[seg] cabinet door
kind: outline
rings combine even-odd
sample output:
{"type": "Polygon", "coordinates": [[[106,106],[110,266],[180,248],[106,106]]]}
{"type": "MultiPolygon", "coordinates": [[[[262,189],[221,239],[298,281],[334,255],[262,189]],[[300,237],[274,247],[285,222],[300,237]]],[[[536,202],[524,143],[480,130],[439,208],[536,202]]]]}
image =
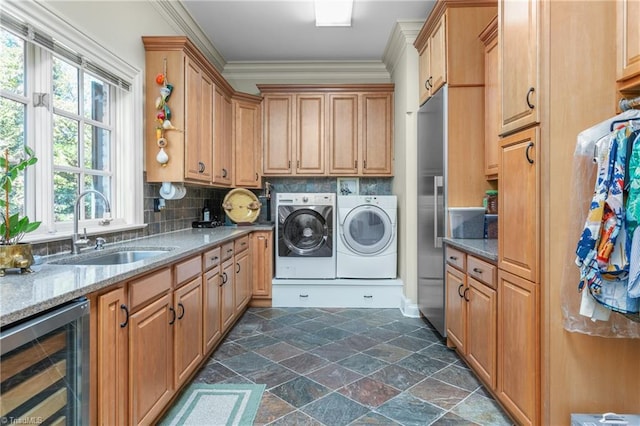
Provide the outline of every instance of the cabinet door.
{"type": "Polygon", "coordinates": [[[446,18],[447,14],[445,12],[442,16],[433,31],[429,41],[430,51],[430,95],[434,94],[441,87],[445,84],[447,78],[446,41],[446,18]]]}
{"type": "Polygon", "coordinates": [[[638,25],[638,17],[640,17],[640,3],[636,0],[617,0],[617,21],[616,25],[617,35],[617,48],[618,56],[617,60],[618,64],[617,71],[617,75],[618,81],[622,81],[638,75],[640,75],[640,25],[638,25]]]}
{"type": "Polygon", "coordinates": [[[497,325],[497,295],[495,290],[468,276],[467,281],[468,289],[467,296],[469,300],[467,304],[467,360],[476,373],[494,390],[496,386],[496,375],[497,325]]]}
{"type": "Polygon", "coordinates": [[[215,103],[214,113],[215,123],[215,131],[213,165],[213,183],[224,186],[231,185],[232,181],[231,161],[232,153],[231,127],[232,123],[231,106],[231,100],[223,91],[216,86],[214,95],[215,103]]]}
{"type": "Polygon", "coordinates": [[[234,284],[235,270],[235,263],[233,257],[223,262],[221,272],[222,277],[220,286],[221,290],[220,296],[221,300],[221,304],[220,308],[222,329],[223,334],[227,330],[232,323],[235,317],[235,303],[234,294],[235,288],[234,284]]]}
{"type": "Polygon", "coordinates": [[[252,279],[252,299],[271,299],[272,295],[273,261],[273,232],[269,231],[260,231],[251,233],[252,279]]]}
{"type": "Polygon", "coordinates": [[[173,325],[176,319],[175,312],[171,306],[171,294],[165,294],[164,296],[130,316],[129,343],[130,351],[129,368],[131,425],[150,424],[162,411],[173,395],[173,325]]]}
{"type": "Polygon", "coordinates": [[[506,134],[531,124],[539,122],[539,75],[538,71],[539,61],[538,0],[528,0],[524,1],[498,1],[499,15],[499,54],[502,88],[501,86],[502,107],[501,134],[506,134]]]}
{"type": "Polygon", "coordinates": [[[430,69],[430,45],[428,40],[424,48],[419,54],[419,101],[421,106],[429,97],[431,93],[430,88],[430,76],[431,78],[430,69]]]}
{"type": "Polygon", "coordinates": [[[329,133],[328,137],[329,151],[329,174],[340,175],[356,175],[358,172],[358,160],[359,144],[358,119],[359,111],[357,94],[336,94],[328,94],[329,112],[329,133]]]}
{"type": "Polygon", "coordinates": [[[261,158],[260,151],[259,135],[261,131],[260,126],[259,105],[254,104],[247,102],[242,102],[234,101],[233,129],[234,131],[234,172],[235,186],[256,188],[260,187],[260,176],[258,170],[258,159],[261,158]]]}
{"type": "Polygon", "coordinates": [[[466,314],[466,303],[464,297],[467,289],[466,282],[466,277],[464,273],[452,267],[447,265],[445,273],[445,284],[446,288],[445,301],[445,311],[447,338],[458,350],[463,355],[466,351],[466,334],[465,325],[467,321],[466,314]]]}
{"type": "Polygon", "coordinates": [[[537,282],[537,272],[539,244],[539,194],[537,156],[539,151],[536,147],[538,127],[517,133],[501,140],[501,148],[499,190],[499,206],[498,236],[499,242],[498,267],[533,282],[537,282]]]}
{"type": "Polygon", "coordinates": [[[291,175],[293,171],[291,161],[294,156],[293,133],[293,95],[265,95],[263,99],[263,174],[287,175],[291,175]]]}
{"type": "Polygon", "coordinates": [[[210,182],[212,177],[211,172],[211,127],[213,86],[210,80],[197,65],[187,57],[185,61],[185,136],[185,178],[206,182],[210,182]]]}
{"type": "Polygon", "coordinates": [[[296,161],[295,168],[296,174],[303,175],[307,174],[320,175],[325,173],[325,94],[300,94],[296,96],[295,116],[296,144],[296,161]]]}
{"type": "Polygon", "coordinates": [[[362,155],[363,159],[362,170],[362,175],[378,175],[383,176],[392,174],[393,143],[393,95],[390,93],[366,93],[361,96],[362,102],[362,114],[361,118],[362,126],[362,155]]]}
{"type": "Polygon", "coordinates": [[[501,124],[501,120],[500,111],[501,107],[500,100],[500,83],[498,77],[498,57],[497,22],[494,20],[491,26],[482,33],[488,37],[485,40],[485,138],[484,142],[485,150],[485,174],[488,179],[493,179],[498,177],[499,146],[499,136],[501,124]]]}
{"type": "Polygon", "coordinates": [[[539,357],[540,349],[538,316],[539,306],[537,291],[537,286],[529,281],[500,270],[498,276],[498,351],[497,394],[501,402],[511,413],[518,424],[525,425],[538,425],[539,387],[539,380],[540,374],[539,357]]]}
{"type": "Polygon", "coordinates": [[[124,287],[119,287],[98,297],[97,302],[98,317],[97,322],[97,407],[98,425],[118,425],[127,423],[128,409],[128,329],[127,325],[128,319],[126,291],[124,287]]]}
{"type": "Polygon", "coordinates": [[[238,315],[240,315],[243,309],[247,304],[251,296],[251,291],[249,277],[250,279],[251,274],[249,250],[245,250],[235,255],[235,274],[234,283],[235,291],[234,295],[235,305],[235,310],[238,315]]]}
{"type": "Polygon", "coordinates": [[[203,353],[206,354],[216,345],[221,336],[221,332],[220,297],[220,287],[221,281],[220,270],[220,266],[216,266],[205,274],[205,278],[203,290],[203,320],[204,348],[203,353]]]}
{"type": "Polygon", "coordinates": [[[176,318],[174,332],[174,382],[176,390],[180,387],[199,364],[203,356],[201,343],[203,339],[202,334],[202,277],[200,276],[174,291],[174,308],[176,311],[176,318]]]}

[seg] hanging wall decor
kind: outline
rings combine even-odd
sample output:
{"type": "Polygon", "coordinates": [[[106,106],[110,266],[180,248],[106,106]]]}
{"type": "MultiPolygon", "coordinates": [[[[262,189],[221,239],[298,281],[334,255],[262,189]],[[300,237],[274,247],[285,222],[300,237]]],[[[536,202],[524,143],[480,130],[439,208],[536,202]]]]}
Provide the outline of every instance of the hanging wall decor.
{"type": "Polygon", "coordinates": [[[161,86],[159,90],[160,95],[156,100],[155,104],[157,111],[155,118],[157,122],[156,133],[157,144],[159,148],[159,151],[156,157],[158,163],[165,167],[169,160],[169,155],[164,151],[168,144],[168,141],[165,136],[165,132],[169,130],[177,130],[171,123],[171,111],[168,104],[169,99],[173,90],[173,85],[168,82],[166,67],[166,57],[164,60],[163,72],[157,75],[155,80],[158,85],[161,86]]]}

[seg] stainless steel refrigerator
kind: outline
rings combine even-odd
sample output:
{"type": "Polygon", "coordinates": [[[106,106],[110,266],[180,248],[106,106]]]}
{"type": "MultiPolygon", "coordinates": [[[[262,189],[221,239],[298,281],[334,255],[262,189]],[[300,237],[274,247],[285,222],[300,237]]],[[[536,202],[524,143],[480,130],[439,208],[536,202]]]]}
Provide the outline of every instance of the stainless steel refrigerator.
{"type": "Polygon", "coordinates": [[[446,100],[447,86],[445,85],[419,109],[417,121],[418,151],[418,292],[419,310],[442,335],[446,337],[445,320],[444,256],[442,240],[446,228],[445,201],[446,173],[446,100]]]}

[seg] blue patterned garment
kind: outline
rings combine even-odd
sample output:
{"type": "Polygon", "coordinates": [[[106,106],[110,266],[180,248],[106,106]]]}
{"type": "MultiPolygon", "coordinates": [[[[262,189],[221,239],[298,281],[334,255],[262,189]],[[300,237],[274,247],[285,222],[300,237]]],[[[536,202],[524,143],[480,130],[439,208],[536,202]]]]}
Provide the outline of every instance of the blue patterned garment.
{"type": "Polygon", "coordinates": [[[630,265],[628,287],[629,297],[640,298],[640,193],[640,134],[636,134],[634,139],[631,157],[629,158],[627,172],[628,178],[628,187],[626,188],[628,192],[626,203],[626,222],[628,233],[632,240],[632,246],[630,252],[630,265]]]}
{"type": "Polygon", "coordinates": [[[626,147],[632,131],[629,125],[614,132],[609,143],[608,153],[600,164],[593,197],[586,223],[576,250],[576,263],[580,269],[581,280],[578,287],[581,292],[586,285],[595,300],[612,310],[623,313],[639,313],[640,299],[630,297],[627,290],[631,241],[626,232],[624,199],[623,193],[626,159],[626,147]]]}

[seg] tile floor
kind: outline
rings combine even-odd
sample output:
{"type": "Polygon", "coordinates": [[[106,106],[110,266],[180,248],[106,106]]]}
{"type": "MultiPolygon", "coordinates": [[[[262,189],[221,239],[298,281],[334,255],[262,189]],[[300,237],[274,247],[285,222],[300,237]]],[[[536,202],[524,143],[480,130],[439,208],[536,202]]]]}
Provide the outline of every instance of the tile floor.
{"type": "Polygon", "coordinates": [[[324,425],[328,426],[353,425],[512,425],[511,421],[455,352],[447,348],[439,334],[425,321],[419,318],[405,318],[398,309],[251,308],[244,314],[206,364],[197,374],[193,381],[208,383],[254,383],[267,384],[255,421],[255,425],[324,425]]]}

